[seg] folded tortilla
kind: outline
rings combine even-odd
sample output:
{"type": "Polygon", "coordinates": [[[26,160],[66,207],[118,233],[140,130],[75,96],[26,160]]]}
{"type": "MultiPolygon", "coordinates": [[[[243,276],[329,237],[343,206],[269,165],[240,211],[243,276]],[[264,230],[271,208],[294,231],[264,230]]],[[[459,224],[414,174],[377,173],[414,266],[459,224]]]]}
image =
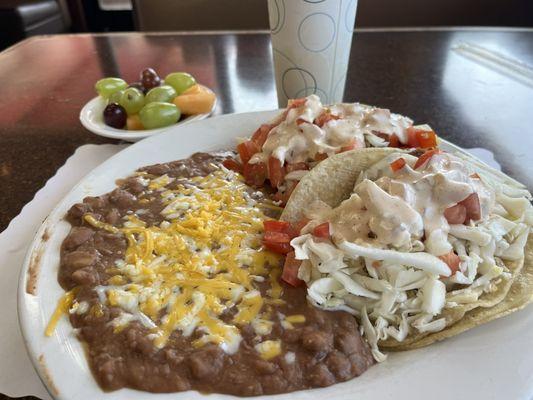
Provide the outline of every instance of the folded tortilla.
{"type": "MultiPolygon", "coordinates": [[[[420,333],[412,330],[404,341],[399,342],[392,338],[380,342],[379,347],[385,350],[407,350],[425,346],[437,341],[453,336],[479,325],[521,309],[533,301],[533,235],[529,234],[524,256],[521,260],[504,262],[511,275],[509,279],[501,279],[495,291],[481,294],[476,302],[459,305],[453,308],[444,308],[440,316],[446,318],[446,328],[438,332],[430,332],[420,333]]],[[[345,152],[329,158],[323,161],[309,172],[299,183],[293,192],[282,214],[281,219],[290,222],[295,222],[301,219],[307,206],[317,200],[321,200],[330,206],[335,207],[350,196],[360,173],[390,154],[402,150],[389,148],[371,148],[345,152]]],[[[475,159],[460,155],[467,162],[478,172],[497,177],[518,187],[524,187],[510,178],[475,159]]]]}

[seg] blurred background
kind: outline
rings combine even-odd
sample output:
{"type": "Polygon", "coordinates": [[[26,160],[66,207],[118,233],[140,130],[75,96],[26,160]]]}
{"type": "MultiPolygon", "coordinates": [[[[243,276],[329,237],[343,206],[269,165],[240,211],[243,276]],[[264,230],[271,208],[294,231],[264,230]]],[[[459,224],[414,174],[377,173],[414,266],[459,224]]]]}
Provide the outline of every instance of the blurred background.
{"type": "MultiPolygon", "coordinates": [[[[268,26],[267,0],[0,0],[0,50],[12,45],[30,36],[47,34],[93,32],[140,31],[187,31],[210,30],[267,30],[268,26]]],[[[356,21],[357,28],[402,27],[483,26],[533,27],[533,0],[359,0],[356,21]]]]}

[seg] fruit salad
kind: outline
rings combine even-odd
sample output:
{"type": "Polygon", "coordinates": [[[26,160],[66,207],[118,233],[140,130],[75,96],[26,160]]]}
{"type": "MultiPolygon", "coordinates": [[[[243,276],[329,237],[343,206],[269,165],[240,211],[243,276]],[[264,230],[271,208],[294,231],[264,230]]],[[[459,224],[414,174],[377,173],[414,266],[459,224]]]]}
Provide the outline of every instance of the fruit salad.
{"type": "Polygon", "coordinates": [[[138,130],[162,128],[176,123],[186,116],[209,113],[212,109],[216,99],[215,95],[210,89],[197,83],[193,76],[185,72],[171,72],[163,80],[153,68],[147,68],[140,72],[140,81],[129,83],[120,78],[112,77],[104,78],[96,82],[95,87],[97,94],[106,100],[107,104],[103,111],[103,119],[106,125],[117,129],[138,130]]]}

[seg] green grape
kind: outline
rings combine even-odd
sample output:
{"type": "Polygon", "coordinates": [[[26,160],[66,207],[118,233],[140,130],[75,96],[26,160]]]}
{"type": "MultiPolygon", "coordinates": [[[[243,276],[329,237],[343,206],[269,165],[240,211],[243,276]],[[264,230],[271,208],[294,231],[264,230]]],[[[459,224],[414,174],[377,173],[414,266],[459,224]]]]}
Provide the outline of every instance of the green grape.
{"type": "Polygon", "coordinates": [[[119,103],[126,111],[128,115],[132,115],[138,113],[143,107],[145,103],[145,97],[143,93],[138,89],[133,87],[130,87],[124,90],[122,95],[119,101],[119,103]]]}
{"type": "Polygon", "coordinates": [[[103,78],[96,82],[95,87],[96,92],[101,96],[107,99],[115,92],[117,91],[126,89],[128,85],[125,81],[119,78],[103,78]]]}
{"type": "Polygon", "coordinates": [[[178,96],[181,94],[190,87],[196,84],[195,78],[189,74],[184,72],[175,72],[166,76],[164,81],[166,85],[172,86],[176,91],[178,96]]]}
{"type": "Polygon", "coordinates": [[[153,102],[145,105],[141,110],[139,114],[143,126],[147,129],[152,129],[164,127],[176,123],[179,119],[181,113],[177,106],[171,103],[159,102],[153,102]]]}
{"type": "Polygon", "coordinates": [[[115,103],[119,104],[120,102],[121,97],[124,92],[122,89],[111,94],[108,99],[108,103],[115,103]]]}
{"type": "Polygon", "coordinates": [[[170,103],[177,95],[176,90],[172,86],[168,85],[163,85],[151,89],[147,94],[145,98],[146,104],[153,102],[166,102],[170,103]]]}

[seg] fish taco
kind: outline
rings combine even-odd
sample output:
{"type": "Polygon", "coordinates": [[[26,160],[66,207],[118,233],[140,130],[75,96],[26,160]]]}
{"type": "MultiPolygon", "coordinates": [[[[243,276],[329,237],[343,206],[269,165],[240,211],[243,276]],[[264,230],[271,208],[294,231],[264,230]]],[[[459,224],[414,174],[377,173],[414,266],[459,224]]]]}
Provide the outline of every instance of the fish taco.
{"type": "Polygon", "coordinates": [[[298,229],[291,241],[283,273],[286,281],[307,286],[308,301],[321,309],[346,311],[355,315],[377,361],[384,361],[387,350],[407,350],[427,345],[520,309],[533,300],[533,245],[530,233],[533,222],[531,195],[526,188],[501,173],[464,156],[433,149],[423,152],[386,148],[354,150],[333,156],[319,164],[303,178],[293,192],[280,218],[298,229]]]}

